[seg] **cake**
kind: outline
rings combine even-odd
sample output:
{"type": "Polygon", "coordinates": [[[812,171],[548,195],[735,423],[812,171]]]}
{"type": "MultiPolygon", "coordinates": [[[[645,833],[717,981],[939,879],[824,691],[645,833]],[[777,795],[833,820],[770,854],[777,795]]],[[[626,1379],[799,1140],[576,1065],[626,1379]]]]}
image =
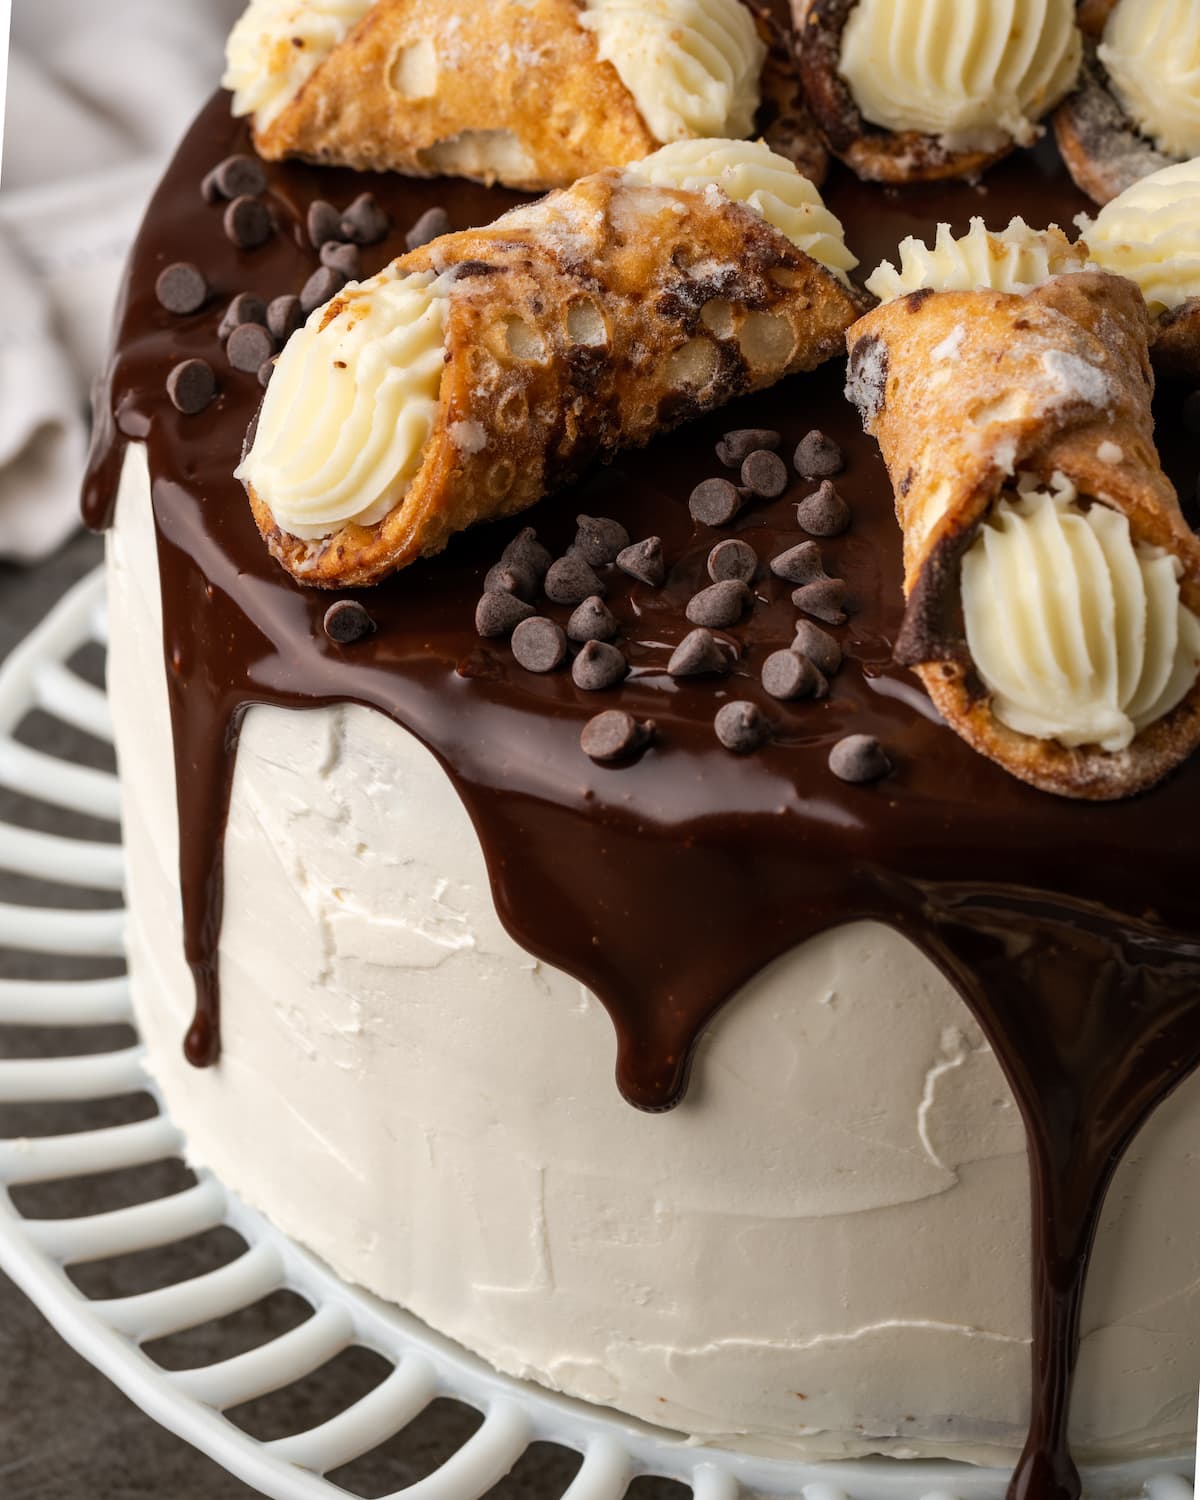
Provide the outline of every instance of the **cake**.
{"type": "MultiPolygon", "coordinates": [[[[639,149],[559,182],[563,161],[523,127],[534,101],[511,90],[503,150],[413,157],[463,102],[418,92],[447,73],[446,28],[477,58],[494,16],[448,0],[254,2],[272,43],[324,49],[303,65],[266,47],[247,80],[205,107],[152,201],[127,274],[84,501],[89,523],[108,530],[111,695],[122,774],[132,990],[149,1059],[192,1156],[349,1280],[409,1310],[502,1369],[707,1443],[807,1461],[876,1454],[1016,1465],[1015,1494],[1076,1496],[1076,1465],[1185,1453],[1192,1443],[1200,1321],[1189,1192],[1200,1139],[1200,956],[1195,894],[1198,548],[1176,497],[1192,498],[1188,386],[1152,372],[1188,370],[1197,276],[1179,238],[1131,256],[1128,233],[1155,190],[1095,213],[1037,123],[1071,88],[1082,48],[1054,5],[1013,4],[1005,41],[1035,22],[1050,51],[1022,71],[1001,47],[995,75],[1034,80],[981,138],[977,80],[964,89],[967,141],[921,133],[903,113],[841,133],[826,106],[854,91],[854,5],[800,7],[800,61],[823,137],[793,99],[790,159],[697,122],[665,142],[614,56],[636,6],[494,6],[495,25],[559,25],[583,103],[621,95],[639,149]],[[1037,657],[1007,647],[1068,617],[1108,665],[1048,703],[1037,657]],[[374,108],[379,32],[400,37],[390,112],[374,108]],[[886,159],[905,185],[887,192],[838,163],[820,185],[826,146],[864,170],[886,159]],[[560,189],[537,204],[498,184],[506,176],[560,189]]],[[[716,0],[655,0],[647,16],[716,25],[716,0]]],[[[769,41],[747,46],[766,106],[769,41]]]]}

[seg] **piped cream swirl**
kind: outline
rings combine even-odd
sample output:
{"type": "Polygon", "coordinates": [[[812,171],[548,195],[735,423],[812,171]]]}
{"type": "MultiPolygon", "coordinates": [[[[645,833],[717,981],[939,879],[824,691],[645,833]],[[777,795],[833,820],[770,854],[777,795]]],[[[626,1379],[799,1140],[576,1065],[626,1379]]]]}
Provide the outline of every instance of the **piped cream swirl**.
{"type": "Polygon", "coordinates": [[[760,99],[760,75],[767,52],[748,9],[738,0],[585,0],[579,23],[595,35],[600,58],[613,65],[654,137],[664,143],[697,136],[745,137],[752,131],[760,99]]]}
{"type": "Polygon", "coordinates": [[[447,300],[431,272],[398,276],[391,267],[372,280],[347,288],[332,305],[316,310],[285,347],[266,393],[254,440],[236,475],[267,505],[280,528],[304,540],[325,537],[346,524],[373,525],[402,500],[419,468],[435,421],[443,372],[447,300]]]}
{"type": "Polygon", "coordinates": [[[939,224],[932,247],[912,236],[899,245],[900,270],[890,261],[883,261],[864,285],[884,303],[919,290],[964,291],[988,289],[1021,294],[1057,275],[1086,269],[1088,257],[1086,246],[1072,245],[1055,225],[1044,231],[1033,230],[1020,217],[1014,218],[1003,232],[989,232],[983,219],[976,217],[966,235],[956,238],[948,224],[939,224]]]}
{"type": "Polygon", "coordinates": [[[625,169],[626,179],[644,185],[700,192],[716,187],[730,199],[754,209],[798,247],[845,282],[858,260],[846,246],[843,225],[825,205],[819,191],[789,160],[772,151],[764,142],[705,139],[671,144],[625,169]]]}
{"type": "Polygon", "coordinates": [[[893,131],[914,131],[942,138],[950,149],[997,149],[1011,139],[1026,145],[1036,136],[1036,121],[1056,105],[1074,85],[1082,55],[1082,40],[1076,24],[1074,0],[860,0],[848,19],[843,36],[839,69],[866,121],[893,131]]]}
{"type": "Polygon", "coordinates": [[[1127,114],[1161,151],[1169,155],[1189,158],[1200,154],[1200,6],[1193,0],[1119,0],[1108,20],[1098,52],[1115,92],[1127,114]]]}
{"type": "Polygon", "coordinates": [[[1172,308],[1200,295],[1200,159],[1169,166],[1139,181],[1102,208],[1093,221],[1081,215],[1078,222],[1094,262],[1106,270],[1128,277],[1139,285],[1153,313],[1172,308]]]}
{"type": "Polygon", "coordinates": [[[265,130],[299,92],[307,80],[372,7],[376,0],[252,0],[227,39],[224,87],[234,92],[233,111],[236,116],[254,115],[257,129],[265,130]]]}
{"type": "Polygon", "coordinates": [[[1057,475],[1053,493],[1022,480],[1020,492],[1000,500],[962,562],[962,592],[968,649],[990,695],[993,715],[1016,732],[1069,746],[1096,745],[1109,752],[1125,750],[1139,732],[1167,714],[1188,694],[1200,672],[1200,621],[1180,602],[1179,561],[1163,550],[1133,542],[1126,516],[1102,504],[1082,505],[1071,483],[1057,475]]]}

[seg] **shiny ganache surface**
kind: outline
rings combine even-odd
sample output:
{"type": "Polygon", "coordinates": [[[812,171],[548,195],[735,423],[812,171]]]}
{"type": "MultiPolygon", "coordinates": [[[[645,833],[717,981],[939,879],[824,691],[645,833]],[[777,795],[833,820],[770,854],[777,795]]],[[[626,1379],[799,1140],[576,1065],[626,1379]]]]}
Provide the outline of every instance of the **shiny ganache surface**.
{"type": "MultiPolygon", "coordinates": [[[[331,595],[300,587],[270,559],[233,471],[261,393],[256,376],[231,370],[216,335],[221,312],[236,292],[297,293],[318,264],[303,225],[315,197],[344,206],[365,188],[375,192],[393,220],[389,240],[363,252],[367,275],[404,250],[403,234],[428,207],[444,203],[454,228],[488,222],[517,198],[464,183],[425,183],[289,164],[267,167],[274,235],[253,252],[235,248],[199,187],[212,166],[249,142],[220,93],[202,113],[152,203],[129,267],[84,502],[91,524],[106,524],[127,442],[148,446],[164,601],[164,654],[174,723],[187,958],[197,979],[198,1011],[186,1047],[196,1063],[217,1061],[222,838],[241,715],[254,703],[301,709],[355,701],[387,714],[427,744],[445,767],[479,831],[501,919],[522,947],[587,983],[614,1021],[618,1086],[634,1105],[659,1111],[680,1099],[694,1043],[715,1011],[767,962],[821,930],[864,916],[896,925],[949,975],[986,1029],[1027,1122],[1034,1197],[1034,1373],[1030,1440],[1014,1480],[1015,1495],[1076,1496],[1079,1487],[1065,1435],[1088,1252],[1112,1169],[1144,1118],[1200,1060],[1200,932],[1193,849],[1200,772],[1194,763],[1139,801],[1096,805],[1051,799],[1009,777],[942,726],[916,680],[891,660],[902,613],[901,541],[882,461],[842,394],[842,361],[742,401],[599,469],[522,517],[457,537],[446,553],[359,594],[378,627],[372,636],[342,648],[321,627],[331,595]],[[779,501],[756,501],[719,532],[692,521],[687,499],[697,481],[720,471],[712,452],[721,432],[741,425],[780,428],[786,454],[813,427],[834,436],[849,458],[837,485],[854,512],[849,531],[821,545],[828,573],[847,580],[850,623],[834,629],[847,658],[826,701],[779,704],[761,690],[761,664],[794,636],[793,586],[766,569],[769,558],[803,540],[794,507],[814,486],[795,479],[779,501]],[[505,642],[479,640],[472,621],[486,572],[522,524],[533,523],[556,556],[573,540],[577,512],[618,518],[635,538],[662,536],[669,573],[662,589],[605,571],[631,676],[608,693],[581,693],[566,670],[541,676],[522,670],[505,642]],[[674,680],[665,671],[715,542],[729,535],[750,543],[761,558],[753,611],[723,636],[738,653],[731,677],[674,680]],[[579,748],[582,725],[609,705],[657,722],[656,740],[631,763],[597,766],[579,748]],[[887,780],[861,787],[837,781],[826,764],[831,746],[851,732],[878,736],[895,766],[887,780]],[[737,698],[757,702],[774,725],[770,743],[745,758],[722,749],[712,729],[716,709],[737,698]],[[168,314],[153,295],[159,271],[178,259],[199,263],[214,295],[198,314],[168,314]],[[170,368],[196,356],[218,371],[219,396],[202,415],[182,416],[165,394],[170,368]]],[[[1083,204],[1050,148],[1006,161],[983,182],[884,192],[836,171],[825,191],[865,269],[944,218],[961,233],[974,213],[1000,228],[1017,211],[1034,224],[1067,223],[1083,204]]],[[[1178,432],[1180,391],[1160,394],[1161,430],[1178,432]]]]}

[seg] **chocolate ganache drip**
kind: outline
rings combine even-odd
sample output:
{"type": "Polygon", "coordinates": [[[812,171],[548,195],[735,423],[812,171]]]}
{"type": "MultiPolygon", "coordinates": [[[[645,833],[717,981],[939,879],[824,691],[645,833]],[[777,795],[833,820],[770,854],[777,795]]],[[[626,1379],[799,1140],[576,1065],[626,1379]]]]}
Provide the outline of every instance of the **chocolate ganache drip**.
{"type": "MultiPolygon", "coordinates": [[[[156,195],[131,259],[85,497],[88,523],[107,525],[127,443],[147,444],[162,581],[164,648],[177,762],[184,927],[198,1004],[186,1051],[198,1066],[217,1061],[223,832],[241,717],[255,703],[300,710],[353,701],[388,715],[433,750],[478,829],[501,919],[522,948],[584,981],[613,1018],[619,1089],[639,1109],[666,1110],[680,1100],[694,1043],[719,1007],[769,961],[826,929],[862,917],[898,927],[948,975],[983,1026],[1017,1097],[1027,1129],[1033,1188],[1033,1402],[1028,1443],[1013,1480],[1013,1496],[1075,1500],[1081,1485],[1068,1451],[1067,1422],[1088,1256],[1109,1179],[1137,1128],[1200,1060],[1200,938],[1194,847],[1200,780],[1195,762],[1142,800],[1111,806],[1054,800],[1011,778],[944,728],[917,682],[891,659],[902,611],[900,538],[883,464],[842,395],[841,361],[726,409],[615,463],[521,518],[458,537],[447,552],[357,596],[377,626],[365,639],[338,646],[322,628],[331,595],[300,587],[269,558],[233,470],[262,392],[255,374],[232,369],[217,335],[221,311],[237,293],[297,294],[319,264],[303,226],[314,199],[344,205],[369,189],[389,213],[391,237],[362,252],[367,275],[404,250],[403,234],[428,208],[444,204],[454,228],[486,223],[517,199],[503,192],[289,165],[266,167],[273,234],[257,249],[238,248],[199,186],[213,166],[250,143],[222,93],[202,113],[156,195]],[[715,540],[736,535],[766,561],[803,540],[794,509],[811,484],[747,506],[719,533],[691,518],[688,495],[717,469],[712,454],[722,431],[743,426],[780,429],[785,454],[814,427],[836,440],[849,460],[836,485],[853,513],[849,531],[822,545],[829,573],[845,580],[849,624],[833,627],[847,658],[826,699],[781,705],[761,690],[761,663],[793,638],[792,584],[760,567],[753,611],[728,633],[738,652],[731,677],[672,679],[665,664],[690,628],[684,606],[709,580],[705,564],[715,540]],[[662,537],[668,577],[659,589],[614,570],[606,603],[618,620],[631,673],[604,701],[658,725],[654,743],[626,764],[596,765],[581,752],[579,733],[598,705],[563,672],[535,675],[517,665],[506,642],[479,639],[472,621],[488,567],[528,520],[558,556],[572,540],[577,513],[616,518],[634,538],[662,537]],[[714,712],[732,698],[755,702],[774,726],[770,741],[749,757],[729,753],[713,735],[714,712]],[[830,748],[851,733],[877,737],[895,769],[873,785],[848,785],[829,773],[830,748]],[[156,277],[178,260],[197,263],[213,295],[197,313],[170,313],[155,298],[156,277]],[[219,393],[199,414],[182,414],[167,395],[167,374],[187,358],[208,361],[219,393]]],[[[1050,147],[1000,166],[979,190],[961,184],[882,194],[838,171],[825,196],[867,266],[943,218],[964,231],[971,214],[1065,222],[1083,205],[1050,147]]],[[[1160,430],[1179,433],[1181,391],[1160,393],[1160,430]]]]}

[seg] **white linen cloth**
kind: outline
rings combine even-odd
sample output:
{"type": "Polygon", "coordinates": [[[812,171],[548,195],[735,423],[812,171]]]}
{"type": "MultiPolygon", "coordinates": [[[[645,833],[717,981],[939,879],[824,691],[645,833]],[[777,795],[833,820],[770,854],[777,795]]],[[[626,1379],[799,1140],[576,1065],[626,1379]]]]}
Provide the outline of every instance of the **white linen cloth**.
{"type": "Polygon", "coordinates": [[[191,118],[220,80],[224,37],[246,0],[13,0],[10,66],[0,189],[0,557],[29,561],[52,552],[77,525],[79,488],[87,440],[88,391],[106,356],[112,310],[124,258],[156,180],[191,118]]]}

